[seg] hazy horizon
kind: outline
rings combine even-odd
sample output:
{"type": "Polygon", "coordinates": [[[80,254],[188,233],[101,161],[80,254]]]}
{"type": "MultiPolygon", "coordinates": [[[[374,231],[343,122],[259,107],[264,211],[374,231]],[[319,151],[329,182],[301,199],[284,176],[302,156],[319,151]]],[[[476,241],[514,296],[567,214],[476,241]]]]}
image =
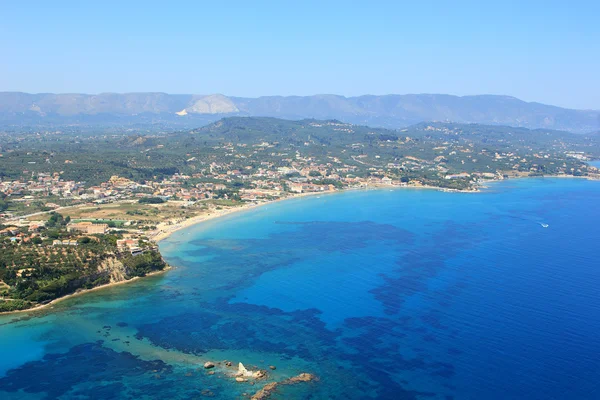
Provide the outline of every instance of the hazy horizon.
{"type": "Polygon", "coordinates": [[[79,92],[28,92],[20,90],[2,90],[0,93],[21,93],[35,95],[45,95],[49,94],[56,95],[79,95],[94,96],[110,94],[122,95],[133,94],[148,94],[155,93],[171,95],[191,96],[205,96],[220,95],[231,98],[242,98],[255,99],[267,97],[304,97],[333,96],[347,98],[367,97],[371,96],[375,97],[392,96],[448,96],[461,98],[468,97],[483,97],[487,96],[494,97],[503,97],[510,98],[530,103],[534,103],[574,110],[591,111],[600,111],[600,106],[598,109],[588,108],[579,108],[565,107],[547,102],[533,101],[529,101],[518,97],[505,94],[494,94],[486,93],[459,95],[448,93],[386,93],[378,94],[368,93],[349,96],[335,93],[316,93],[304,95],[300,95],[292,94],[288,95],[274,94],[268,94],[257,96],[243,96],[218,92],[212,93],[176,93],[152,90],[141,91],[123,92],[107,91],[91,93],[79,92]]]}

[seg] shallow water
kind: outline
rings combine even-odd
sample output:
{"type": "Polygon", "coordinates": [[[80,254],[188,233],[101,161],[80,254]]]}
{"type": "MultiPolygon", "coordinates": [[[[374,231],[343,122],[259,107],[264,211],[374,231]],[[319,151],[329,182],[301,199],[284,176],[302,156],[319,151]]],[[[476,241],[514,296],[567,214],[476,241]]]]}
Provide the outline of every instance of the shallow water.
{"type": "Polygon", "coordinates": [[[505,399],[599,399],[596,378],[599,371],[600,273],[596,249],[600,231],[600,182],[564,179],[520,179],[494,184],[482,194],[445,193],[429,190],[361,191],[285,201],[204,223],[179,232],[160,244],[167,261],[179,267],[163,275],[65,300],[46,311],[0,318],[0,398],[198,398],[206,388],[217,398],[234,398],[257,391],[258,387],[234,382],[221,368],[211,377],[200,366],[205,360],[229,360],[263,368],[276,364],[269,380],[281,380],[304,371],[317,374],[320,381],[281,388],[272,398],[505,399]]]}

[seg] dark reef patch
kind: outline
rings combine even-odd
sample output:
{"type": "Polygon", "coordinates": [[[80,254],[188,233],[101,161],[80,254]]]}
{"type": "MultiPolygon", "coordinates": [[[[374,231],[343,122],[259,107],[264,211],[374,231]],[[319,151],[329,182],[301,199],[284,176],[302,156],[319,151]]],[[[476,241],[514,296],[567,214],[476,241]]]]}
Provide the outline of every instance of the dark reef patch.
{"type": "Polygon", "coordinates": [[[230,304],[224,301],[216,304],[199,304],[198,311],[167,317],[155,323],[138,326],[137,339],[147,338],[155,345],[192,354],[202,354],[211,349],[231,349],[274,352],[291,357],[296,356],[309,360],[319,359],[319,354],[335,344],[334,333],[326,329],[324,323],[319,319],[317,310],[309,310],[287,313],[277,309],[240,303],[230,304]]]}
{"type": "MultiPolygon", "coordinates": [[[[194,354],[202,354],[211,349],[264,351],[278,353],[284,358],[299,357],[309,361],[336,360],[337,369],[351,374],[361,370],[360,375],[352,375],[351,379],[361,388],[360,393],[370,393],[377,398],[412,399],[431,397],[434,393],[407,390],[399,378],[403,371],[421,370],[422,375],[435,376],[444,380],[453,376],[453,365],[443,363],[427,352],[408,353],[403,341],[409,336],[420,339],[418,345],[426,348],[428,344],[441,345],[435,331],[445,331],[444,312],[429,307],[416,314],[402,312],[406,299],[430,292],[427,281],[443,272],[447,257],[474,245],[471,235],[467,235],[463,226],[449,221],[438,231],[417,242],[413,233],[389,224],[369,222],[277,222],[293,228],[261,239],[204,239],[191,241],[193,248],[186,251],[186,258],[202,257],[202,273],[208,280],[214,273],[222,277],[216,284],[222,296],[196,304],[198,310],[166,317],[157,322],[138,326],[137,338],[148,338],[154,345],[194,354]],[[318,309],[285,312],[277,308],[230,301],[240,289],[249,285],[261,274],[334,252],[352,253],[374,244],[387,246],[391,253],[398,255],[395,268],[380,276],[384,282],[370,292],[382,305],[387,318],[372,316],[349,318],[338,329],[330,330],[322,320],[318,309]],[[366,359],[370,368],[361,368],[366,359]]],[[[455,283],[449,290],[442,288],[434,292],[436,300],[449,304],[463,287],[455,283]]],[[[191,292],[201,298],[201,290],[196,287],[191,292]]],[[[344,395],[353,398],[350,388],[344,395]]]]}
{"type": "Polygon", "coordinates": [[[110,393],[117,398],[125,388],[120,381],[125,378],[155,373],[167,374],[172,371],[172,367],[159,360],[151,361],[145,361],[127,352],[119,353],[95,343],[88,343],[73,347],[66,353],[59,354],[55,353],[45,355],[42,360],[29,362],[16,369],[9,370],[4,378],[0,378],[0,390],[7,392],[23,391],[29,393],[43,393],[47,399],[54,399],[67,393],[81,384],[93,385],[94,389],[92,398],[112,398],[102,397],[101,393],[110,393]]]}

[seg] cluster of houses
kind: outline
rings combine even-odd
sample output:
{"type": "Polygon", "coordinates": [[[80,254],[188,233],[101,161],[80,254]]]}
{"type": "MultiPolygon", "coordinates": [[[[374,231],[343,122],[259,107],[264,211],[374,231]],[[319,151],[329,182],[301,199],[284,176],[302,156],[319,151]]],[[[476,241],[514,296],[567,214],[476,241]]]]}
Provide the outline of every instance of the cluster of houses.
{"type": "MultiPolygon", "coordinates": [[[[41,225],[38,223],[31,223],[25,233],[18,227],[13,226],[0,230],[0,236],[9,236],[11,241],[27,243],[34,237],[39,236],[38,230],[41,225]]],[[[91,222],[76,222],[67,225],[67,231],[70,233],[83,235],[106,234],[109,230],[108,225],[103,223],[95,224],[91,222]]],[[[133,239],[129,238],[125,239],[117,240],[117,248],[121,251],[129,251],[133,256],[141,254],[147,250],[146,246],[142,247],[140,245],[139,239],[133,239]]],[[[54,247],[71,246],[79,246],[79,241],[75,238],[59,240],[59,239],[51,241],[54,247]]]]}
{"type": "Polygon", "coordinates": [[[296,193],[322,192],[331,191],[335,191],[335,186],[330,184],[326,185],[320,185],[314,184],[307,182],[292,182],[289,186],[290,191],[296,193]]]}
{"type": "MultiPolygon", "coordinates": [[[[18,180],[4,181],[0,182],[0,192],[10,196],[22,195],[26,193],[42,196],[49,196],[53,195],[67,198],[80,195],[85,192],[85,186],[83,182],[67,181],[63,181],[57,171],[51,174],[47,173],[39,173],[30,180],[18,180]]],[[[28,174],[28,171],[23,172],[28,174]]]]}
{"type": "MultiPolygon", "coordinates": [[[[239,192],[240,197],[246,201],[277,198],[283,195],[286,189],[295,193],[334,191],[334,185],[324,185],[311,182],[322,178],[338,181],[353,186],[367,185],[374,183],[366,178],[358,178],[352,175],[358,166],[347,165],[335,157],[329,157],[328,162],[318,162],[312,157],[304,156],[298,151],[289,154],[284,152],[268,154],[282,159],[278,165],[271,161],[249,162],[244,166],[246,156],[238,152],[237,148],[247,146],[228,143],[221,147],[240,160],[234,161],[213,161],[205,164],[191,175],[177,173],[159,181],[147,181],[142,184],[123,177],[113,176],[107,181],[95,186],[86,186],[83,182],[63,181],[59,172],[49,173],[38,173],[27,182],[13,181],[0,183],[0,192],[12,197],[11,201],[32,201],[45,196],[56,195],[66,198],[101,203],[150,196],[166,199],[175,198],[186,201],[191,201],[224,197],[228,195],[223,193],[231,182],[247,182],[239,192]],[[189,180],[195,181],[191,186],[189,180]]],[[[254,153],[269,152],[276,144],[266,142],[252,146],[254,153]]],[[[187,161],[193,163],[199,162],[194,156],[187,161]]],[[[393,184],[390,177],[389,182],[381,181],[376,184],[393,184]]],[[[57,204],[46,204],[47,207],[58,208],[57,204]]]]}
{"type": "Polygon", "coordinates": [[[21,242],[26,243],[30,242],[30,240],[39,235],[40,228],[44,226],[43,222],[29,222],[16,226],[12,225],[0,230],[0,237],[8,237],[11,242],[21,242]]]}

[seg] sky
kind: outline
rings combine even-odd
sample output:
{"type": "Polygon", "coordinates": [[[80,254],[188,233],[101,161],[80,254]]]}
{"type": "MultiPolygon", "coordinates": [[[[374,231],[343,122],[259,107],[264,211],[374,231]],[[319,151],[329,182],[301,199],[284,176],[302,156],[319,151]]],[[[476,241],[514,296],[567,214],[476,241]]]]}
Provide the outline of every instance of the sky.
{"type": "Polygon", "coordinates": [[[183,1],[172,2],[132,1],[18,1],[0,0],[0,91],[20,91],[34,93],[156,92],[205,94],[218,93],[235,96],[338,94],[348,96],[371,94],[439,93],[460,95],[497,94],[514,96],[521,99],[572,108],[600,109],[600,1],[459,1],[398,0],[344,1],[183,1]]]}

